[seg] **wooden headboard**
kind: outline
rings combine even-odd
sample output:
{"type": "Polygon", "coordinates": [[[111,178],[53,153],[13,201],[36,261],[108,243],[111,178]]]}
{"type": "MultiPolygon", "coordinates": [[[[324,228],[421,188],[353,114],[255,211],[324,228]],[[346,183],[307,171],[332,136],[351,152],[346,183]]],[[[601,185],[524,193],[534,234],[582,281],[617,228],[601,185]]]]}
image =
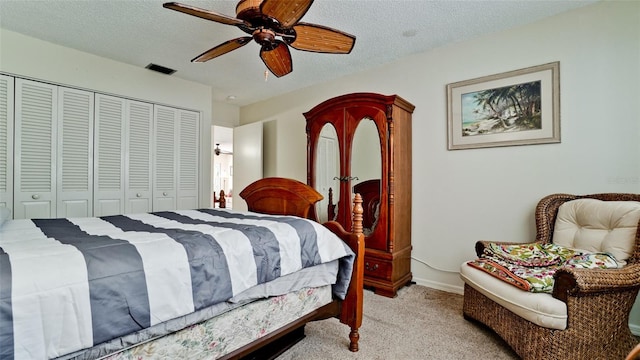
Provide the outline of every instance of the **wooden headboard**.
{"type": "Polygon", "coordinates": [[[246,201],[249,211],[263,213],[282,215],[293,215],[305,218],[310,218],[311,210],[315,203],[323,199],[322,195],[308,185],[299,181],[292,179],[276,177],[271,177],[258,180],[249,185],[238,194],[246,201]]]}

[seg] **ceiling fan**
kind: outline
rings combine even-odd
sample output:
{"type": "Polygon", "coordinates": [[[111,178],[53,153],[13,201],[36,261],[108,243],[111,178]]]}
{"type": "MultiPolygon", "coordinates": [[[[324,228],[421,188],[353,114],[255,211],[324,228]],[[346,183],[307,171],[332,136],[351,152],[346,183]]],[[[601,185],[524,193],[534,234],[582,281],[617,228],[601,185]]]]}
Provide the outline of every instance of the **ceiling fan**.
{"type": "Polygon", "coordinates": [[[221,149],[220,149],[219,145],[221,144],[217,143],[216,142],[216,146],[214,150],[214,153],[217,157],[218,156],[221,154],[233,155],[234,154],[230,151],[228,151],[221,149]]]}
{"type": "Polygon", "coordinates": [[[268,69],[277,77],[285,76],[292,71],[292,61],[289,46],[298,50],[323,53],[340,54],[347,54],[351,52],[355,43],[355,36],[321,25],[299,22],[313,3],[313,0],[240,0],[236,7],[236,18],[207,10],[174,2],[163,3],[163,7],[226,25],[233,25],[250,35],[229,40],[195,57],[191,62],[205,62],[239,48],[254,40],[260,45],[260,57],[268,69]]]}

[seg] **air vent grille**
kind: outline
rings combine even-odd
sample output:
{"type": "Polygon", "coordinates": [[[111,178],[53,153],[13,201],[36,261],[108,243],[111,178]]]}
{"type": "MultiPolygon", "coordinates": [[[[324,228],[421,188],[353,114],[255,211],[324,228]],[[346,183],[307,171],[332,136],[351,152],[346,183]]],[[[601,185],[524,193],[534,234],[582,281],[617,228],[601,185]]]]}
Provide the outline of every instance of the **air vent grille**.
{"type": "Polygon", "coordinates": [[[176,72],[176,70],[159,65],[151,63],[144,67],[150,70],[162,73],[168,75],[170,75],[176,72]]]}

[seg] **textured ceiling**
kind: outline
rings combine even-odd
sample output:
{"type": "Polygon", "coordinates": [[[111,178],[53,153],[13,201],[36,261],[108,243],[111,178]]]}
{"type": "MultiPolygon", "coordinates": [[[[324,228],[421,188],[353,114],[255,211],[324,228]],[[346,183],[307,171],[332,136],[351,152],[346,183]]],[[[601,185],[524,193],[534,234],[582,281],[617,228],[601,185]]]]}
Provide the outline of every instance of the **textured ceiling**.
{"type": "MultiPolygon", "coordinates": [[[[173,76],[212,86],[215,101],[226,101],[241,106],[393,61],[398,58],[455,42],[525,24],[596,1],[556,0],[549,1],[527,0],[504,0],[500,1],[480,0],[458,1],[430,0],[316,0],[301,21],[327,26],[355,35],[357,39],[353,51],[347,55],[321,54],[292,50],[293,72],[279,79],[270,74],[267,82],[264,78],[265,66],[259,58],[259,45],[253,43],[205,63],[191,63],[190,59],[227,40],[246,35],[236,27],[205,20],[163,8],[163,1],[151,0],[59,0],[55,1],[13,0],[0,0],[0,27],[40,39],[144,68],[150,62],[178,70],[173,76]],[[227,100],[228,95],[234,95],[236,100],[227,100]]],[[[180,0],[184,3],[211,10],[234,17],[236,1],[202,1],[180,0]]]]}

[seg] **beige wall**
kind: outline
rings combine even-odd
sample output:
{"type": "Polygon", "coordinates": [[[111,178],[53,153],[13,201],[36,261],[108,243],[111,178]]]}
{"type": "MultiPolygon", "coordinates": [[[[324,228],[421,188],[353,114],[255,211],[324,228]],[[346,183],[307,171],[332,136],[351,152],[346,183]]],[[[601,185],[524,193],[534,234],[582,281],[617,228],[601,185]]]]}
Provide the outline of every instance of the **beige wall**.
{"type": "MultiPolygon", "coordinates": [[[[474,243],[478,239],[532,241],[534,234],[533,210],[538,199],[549,193],[640,192],[640,2],[607,1],[566,13],[523,27],[440,48],[404,59],[388,65],[240,108],[241,123],[276,118],[287,138],[286,151],[278,151],[278,171],[306,182],[306,142],[304,112],[328,98],[347,93],[363,91],[400,95],[416,106],[413,118],[413,255],[412,270],[417,283],[453,291],[462,291],[458,271],[461,263],[474,257],[474,243]],[[557,144],[447,151],[446,103],[445,84],[546,63],[560,61],[562,143],[557,144]]],[[[637,303],[631,320],[637,333],[640,329],[640,307],[637,303]]]]}
{"type": "MultiPolygon", "coordinates": [[[[182,108],[201,111],[201,143],[204,148],[211,149],[212,87],[153,72],[143,68],[121,63],[43,41],[0,28],[0,71],[9,74],[74,87],[182,108]]],[[[200,178],[200,206],[209,206],[211,190],[211,151],[202,151],[200,178]]],[[[237,122],[239,114],[236,106],[233,121],[237,122]]],[[[227,112],[233,113],[233,108],[227,112]]]]}

